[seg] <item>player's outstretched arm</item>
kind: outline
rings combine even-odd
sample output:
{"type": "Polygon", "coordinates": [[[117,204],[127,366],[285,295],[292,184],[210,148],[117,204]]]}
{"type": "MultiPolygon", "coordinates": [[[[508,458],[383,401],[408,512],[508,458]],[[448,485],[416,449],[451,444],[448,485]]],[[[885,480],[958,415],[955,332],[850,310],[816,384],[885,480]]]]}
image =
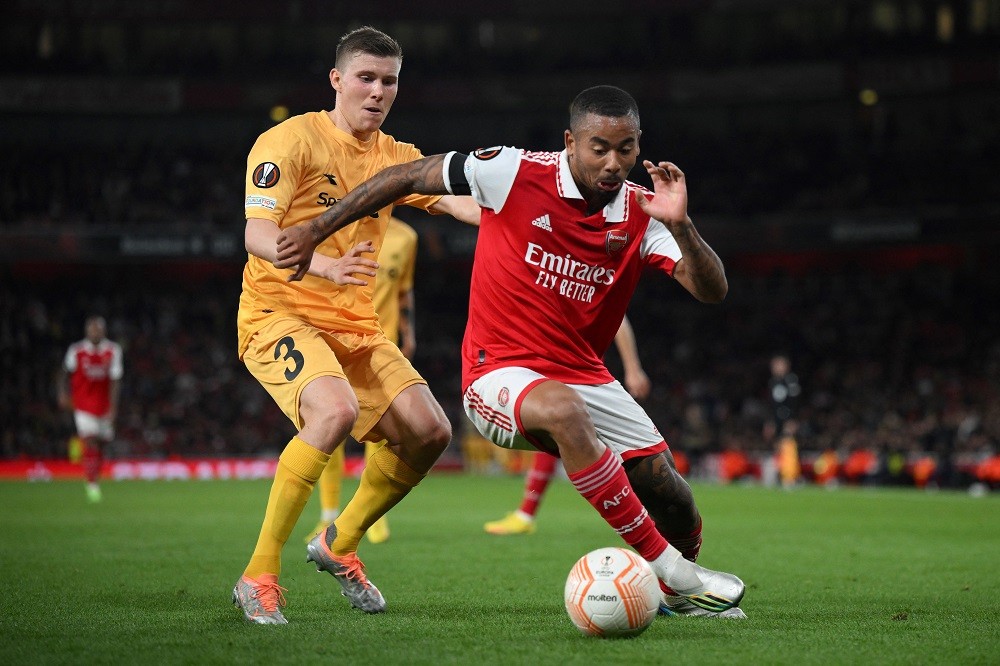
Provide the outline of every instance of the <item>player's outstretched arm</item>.
{"type": "Polygon", "coordinates": [[[627,391],[637,400],[644,400],[650,393],[651,383],[641,364],[633,329],[627,316],[623,320],[615,336],[614,341],[623,365],[624,375],[624,385],[627,391]]]}
{"type": "Polygon", "coordinates": [[[480,225],[481,215],[481,209],[479,205],[471,196],[465,195],[458,196],[454,195],[445,195],[435,204],[430,207],[430,210],[437,213],[444,213],[450,215],[458,220],[477,227],[480,225]]]}
{"type": "MultiPolygon", "coordinates": [[[[370,240],[358,244],[342,257],[336,258],[317,253],[311,254],[303,272],[329,280],[339,285],[366,285],[367,281],[357,275],[375,277],[378,262],[360,255],[374,253],[375,249],[370,240]]],[[[275,262],[276,257],[276,245],[280,230],[274,221],[251,217],[247,222],[245,233],[245,244],[248,252],[267,261],[275,262]]]]}
{"type": "Polygon", "coordinates": [[[636,191],[636,201],[643,211],[666,226],[680,247],[682,257],[675,267],[673,277],[701,302],[720,303],[728,293],[728,284],[722,262],[712,248],[702,239],[687,212],[688,201],[685,175],[677,166],[669,162],[660,162],[656,165],[646,159],[643,164],[652,178],[655,194],[650,200],[641,192],[636,191]]]}
{"type": "Polygon", "coordinates": [[[313,251],[317,245],[334,232],[352,222],[375,213],[386,206],[412,193],[427,194],[448,194],[444,180],[443,165],[446,156],[442,154],[387,168],[377,174],[357,187],[318,217],[308,222],[282,230],[277,239],[277,251],[273,265],[278,268],[291,268],[295,270],[288,280],[300,280],[308,271],[313,251]]]}
{"type": "Polygon", "coordinates": [[[398,296],[399,312],[398,337],[400,350],[406,358],[412,361],[415,354],[416,342],[414,321],[415,311],[415,301],[413,289],[408,289],[400,292],[398,296]]]}
{"type": "Polygon", "coordinates": [[[69,374],[66,369],[64,364],[59,370],[57,374],[57,395],[58,403],[60,408],[69,411],[73,411],[73,406],[69,386],[69,374]]]}

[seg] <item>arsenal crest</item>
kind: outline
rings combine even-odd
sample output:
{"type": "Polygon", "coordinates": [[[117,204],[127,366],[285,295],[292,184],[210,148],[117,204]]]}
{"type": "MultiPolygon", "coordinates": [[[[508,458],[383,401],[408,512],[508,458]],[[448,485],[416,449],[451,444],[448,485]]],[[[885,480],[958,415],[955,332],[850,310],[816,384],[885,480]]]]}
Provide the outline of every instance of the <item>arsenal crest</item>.
{"type": "Polygon", "coordinates": [[[609,230],[606,235],[606,251],[609,256],[616,254],[626,247],[629,239],[628,232],[624,230],[609,230]]]}

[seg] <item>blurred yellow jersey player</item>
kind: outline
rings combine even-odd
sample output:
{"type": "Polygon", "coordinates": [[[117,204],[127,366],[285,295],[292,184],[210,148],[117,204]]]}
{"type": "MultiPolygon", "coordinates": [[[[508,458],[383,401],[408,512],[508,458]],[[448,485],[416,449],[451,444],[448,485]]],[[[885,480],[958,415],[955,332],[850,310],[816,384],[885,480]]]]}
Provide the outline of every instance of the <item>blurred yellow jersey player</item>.
{"type": "MultiPolygon", "coordinates": [[[[406,357],[412,360],[416,343],[413,321],[414,309],[413,283],[417,248],[417,232],[399,218],[391,217],[378,258],[379,265],[375,279],[374,306],[381,326],[386,336],[398,346],[406,357]]],[[[339,513],[341,485],[345,467],[345,446],[340,446],[333,453],[318,482],[318,486],[321,508],[321,518],[317,526],[306,538],[307,543],[336,519],[339,513]]],[[[384,515],[368,529],[366,536],[371,543],[381,543],[388,539],[390,534],[387,519],[384,515]]],[[[368,442],[364,443],[366,461],[381,446],[387,442],[368,442]]]]}
{"type": "Polygon", "coordinates": [[[379,130],[396,97],[403,50],[390,36],[366,25],[341,37],[328,81],[336,94],[334,109],[297,115],[263,133],[250,151],[247,163],[245,243],[248,253],[238,316],[238,349],[242,361],[299,430],[281,452],[254,552],[233,590],[233,601],[250,623],[284,624],[285,589],[278,585],[282,550],[332,452],[350,435],[361,441],[388,440],[368,461],[357,491],[336,521],[307,545],[307,559],[335,578],[351,605],[371,614],[385,611],[385,598],[368,578],[356,551],[365,531],[418,484],[450,442],[451,426],[421,376],[379,325],[373,298],[378,257],[394,205],[405,204],[475,222],[481,212],[471,197],[405,196],[322,242],[309,265],[293,271],[275,269],[278,236],[286,229],[309,222],[383,168],[421,158],[419,150],[379,130]]]}

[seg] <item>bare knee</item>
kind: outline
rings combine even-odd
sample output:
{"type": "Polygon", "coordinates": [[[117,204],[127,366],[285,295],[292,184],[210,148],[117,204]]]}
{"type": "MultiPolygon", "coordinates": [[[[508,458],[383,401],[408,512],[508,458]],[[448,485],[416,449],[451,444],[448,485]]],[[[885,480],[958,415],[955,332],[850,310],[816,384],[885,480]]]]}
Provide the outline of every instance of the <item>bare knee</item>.
{"type": "Polygon", "coordinates": [[[449,445],[452,435],[451,426],[443,410],[433,397],[426,385],[419,384],[408,387],[396,397],[375,428],[374,433],[388,440],[390,449],[397,453],[400,458],[414,469],[422,473],[428,470],[449,445]]]}
{"type": "Polygon", "coordinates": [[[452,434],[450,423],[443,415],[414,423],[412,429],[406,429],[395,438],[389,438],[388,448],[394,452],[413,469],[421,473],[427,473],[449,445],[452,434]]]}
{"type": "Polygon", "coordinates": [[[594,438],[596,434],[587,406],[579,395],[572,389],[547,404],[548,422],[546,429],[552,438],[561,443],[584,443],[594,438]]]}
{"type": "Polygon", "coordinates": [[[415,458],[423,460],[437,460],[451,442],[451,425],[446,418],[436,418],[425,424],[422,431],[410,446],[403,445],[412,451],[415,458]]]}
{"type": "Polygon", "coordinates": [[[604,448],[597,439],[596,431],[587,406],[582,397],[573,389],[559,382],[551,381],[536,386],[523,400],[521,410],[521,422],[527,432],[552,441],[558,448],[565,464],[584,466],[600,455],[604,448]]]}
{"type": "Polygon", "coordinates": [[[450,423],[446,418],[436,418],[430,423],[420,439],[420,446],[426,450],[440,454],[446,449],[450,442],[452,437],[452,431],[450,423]]]}
{"type": "Polygon", "coordinates": [[[299,434],[304,440],[326,452],[330,452],[349,435],[359,415],[359,405],[353,393],[343,391],[338,383],[321,383],[317,381],[309,384],[303,392],[300,401],[299,415],[303,424],[299,434]]]}
{"type": "Polygon", "coordinates": [[[329,431],[350,431],[359,417],[359,406],[355,403],[332,403],[311,411],[308,416],[304,416],[303,420],[307,423],[312,423],[329,431]]]}
{"type": "Polygon", "coordinates": [[[328,453],[333,451],[350,433],[359,415],[358,405],[336,403],[312,410],[301,410],[300,414],[303,422],[299,435],[302,439],[328,453]]]}
{"type": "Polygon", "coordinates": [[[452,434],[451,425],[443,413],[429,412],[411,414],[409,421],[396,428],[393,432],[379,431],[392,444],[400,445],[406,449],[414,451],[436,451],[441,454],[450,442],[452,434]]]}

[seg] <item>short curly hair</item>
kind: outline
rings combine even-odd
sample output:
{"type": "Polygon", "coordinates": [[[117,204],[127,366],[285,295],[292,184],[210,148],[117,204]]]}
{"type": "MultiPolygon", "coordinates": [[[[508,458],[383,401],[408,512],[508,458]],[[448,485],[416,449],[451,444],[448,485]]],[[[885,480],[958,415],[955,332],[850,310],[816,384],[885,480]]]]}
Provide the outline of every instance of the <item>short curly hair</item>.
{"type": "Polygon", "coordinates": [[[580,122],[585,115],[592,114],[613,118],[631,116],[635,119],[637,129],[639,125],[639,113],[637,103],[629,93],[618,87],[607,85],[601,85],[586,89],[579,93],[570,105],[569,110],[570,131],[576,131],[580,122]]]}

